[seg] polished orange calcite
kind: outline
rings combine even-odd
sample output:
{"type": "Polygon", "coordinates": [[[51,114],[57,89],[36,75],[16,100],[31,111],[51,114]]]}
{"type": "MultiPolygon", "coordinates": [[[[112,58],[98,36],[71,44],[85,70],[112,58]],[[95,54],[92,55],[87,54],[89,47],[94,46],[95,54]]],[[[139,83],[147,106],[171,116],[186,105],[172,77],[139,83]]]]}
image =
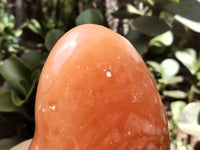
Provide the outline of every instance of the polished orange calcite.
{"type": "Polygon", "coordinates": [[[35,119],[36,123],[35,134],[29,150],[169,150],[169,136],[166,116],[163,107],[161,100],[153,80],[144,62],[131,44],[123,37],[107,28],[98,25],[86,24],[74,28],[65,34],[56,44],[52,50],[44,66],[39,82],[37,93],[35,109],[35,119]]]}

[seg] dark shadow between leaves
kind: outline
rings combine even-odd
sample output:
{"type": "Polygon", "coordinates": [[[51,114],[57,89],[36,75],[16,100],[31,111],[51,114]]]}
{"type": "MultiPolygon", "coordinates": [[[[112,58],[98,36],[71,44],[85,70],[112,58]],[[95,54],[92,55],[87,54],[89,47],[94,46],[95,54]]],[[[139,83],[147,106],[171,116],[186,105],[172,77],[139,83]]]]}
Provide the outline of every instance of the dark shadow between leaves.
{"type": "Polygon", "coordinates": [[[200,141],[197,141],[194,146],[194,150],[200,150],[200,141]]]}

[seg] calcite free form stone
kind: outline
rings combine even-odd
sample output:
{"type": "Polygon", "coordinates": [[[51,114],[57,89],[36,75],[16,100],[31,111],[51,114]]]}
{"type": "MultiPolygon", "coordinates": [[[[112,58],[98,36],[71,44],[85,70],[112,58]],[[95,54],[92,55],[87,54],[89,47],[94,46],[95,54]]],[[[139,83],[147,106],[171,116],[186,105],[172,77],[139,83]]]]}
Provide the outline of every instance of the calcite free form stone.
{"type": "Polygon", "coordinates": [[[35,134],[29,150],[169,150],[169,136],[166,116],[163,107],[160,97],[153,80],[145,64],[140,56],[134,48],[125,38],[105,27],[97,25],[85,24],[74,28],[65,34],[56,44],[53,48],[46,62],[42,71],[37,92],[35,110],[35,119],[36,123],[35,134]]]}

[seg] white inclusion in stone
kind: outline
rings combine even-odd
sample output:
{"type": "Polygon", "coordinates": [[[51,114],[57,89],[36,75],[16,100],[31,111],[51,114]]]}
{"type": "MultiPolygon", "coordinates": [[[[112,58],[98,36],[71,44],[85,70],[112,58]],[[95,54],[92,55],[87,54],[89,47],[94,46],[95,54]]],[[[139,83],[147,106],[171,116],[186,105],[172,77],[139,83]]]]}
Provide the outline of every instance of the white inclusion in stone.
{"type": "Polygon", "coordinates": [[[132,100],[132,103],[135,103],[137,101],[137,97],[135,95],[132,100]]]}
{"type": "Polygon", "coordinates": [[[77,66],[78,69],[80,69],[80,66],[77,66]]]}
{"type": "Polygon", "coordinates": [[[89,91],[89,96],[91,96],[93,91],[91,88],[89,91]]]}
{"type": "Polygon", "coordinates": [[[131,131],[127,131],[129,132],[126,134],[131,135],[131,131]]]}
{"type": "Polygon", "coordinates": [[[36,150],[39,150],[38,145],[36,145],[36,150]]]}
{"type": "Polygon", "coordinates": [[[42,112],[45,112],[45,108],[42,108],[42,112]]]}
{"type": "Polygon", "coordinates": [[[118,56],[117,59],[120,59],[120,56],[118,56]]]}
{"type": "Polygon", "coordinates": [[[55,105],[51,105],[53,106],[49,106],[49,110],[50,109],[54,111],[56,109],[55,105]]]}
{"type": "Polygon", "coordinates": [[[106,76],[109,78],[111,78],[112,75],[111,72],[106,72],[106,76]]]}
{"type": "Polygon", "coordinates": [[[50,76],[47,74],[43,74],[42,77],[44,79],[48,78],[50,76]]]}
{"type": "Polygon", "coordinates": [[[41,105],[39,105],[38,110],[38,112],[41,108],[41,105]]]}

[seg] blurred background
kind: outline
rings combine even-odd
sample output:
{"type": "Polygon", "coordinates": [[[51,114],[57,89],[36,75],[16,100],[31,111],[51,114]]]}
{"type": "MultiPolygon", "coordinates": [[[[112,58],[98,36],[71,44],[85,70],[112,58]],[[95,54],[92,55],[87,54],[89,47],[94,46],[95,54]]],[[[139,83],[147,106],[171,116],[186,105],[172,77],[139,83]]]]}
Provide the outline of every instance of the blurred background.
{"type": "Polygon", "coordinates": [[[34,129],[34,104],[37,85],[41,70],[48,55],[56,41],[66,32],[75,26],[87,23],[99,24],[107,27],[117,32],[129,40],[134,46],[140,54],[148,67],[160,93],[168,118],[171,143],[171,150],[200,150],[200,58],[199,54],[200,50],[200,0],[0,0],[0,150],[6,150],[18,143],[26,139],[33,137],[34,129]]]}

